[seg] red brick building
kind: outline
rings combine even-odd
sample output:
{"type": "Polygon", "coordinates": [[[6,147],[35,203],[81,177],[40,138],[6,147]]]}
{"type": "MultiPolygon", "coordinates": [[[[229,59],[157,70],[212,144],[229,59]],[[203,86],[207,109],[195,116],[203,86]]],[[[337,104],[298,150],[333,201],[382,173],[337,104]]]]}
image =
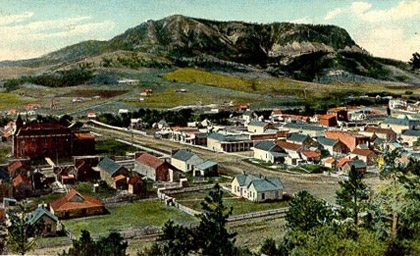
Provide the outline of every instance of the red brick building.
{"type": "Polygon", "coordinates": [[[19,126],[17,124],[16,133],[14,134],[13,149],[15,158],[40,158],[49,157],[53,159],[64,157],[69,157],[75,155],[82,155],[93,154],[95,142],[93,137],[89,134],[73,133],[70,128],[58,124],[46,123],[41,124],[30,124],[19,126]]]}
{"type": "Polygon", "coordinates": [[[342,131],[336,130],[338,131],[325,131],[325,136],[328,138],[333,139],[337,139],[343,143],[352,151],[359,145],[362,144],[370,145],[370,137],[368,136],[346,131],[342,131]]]}
{"type": "Polygon", "coordinates": [[[337,120],[336,116],[332,115],[324,114],[326,115],[320,115],[319,118],[319,123],[323,126],[330,127],[337,126],[337,120]]]}

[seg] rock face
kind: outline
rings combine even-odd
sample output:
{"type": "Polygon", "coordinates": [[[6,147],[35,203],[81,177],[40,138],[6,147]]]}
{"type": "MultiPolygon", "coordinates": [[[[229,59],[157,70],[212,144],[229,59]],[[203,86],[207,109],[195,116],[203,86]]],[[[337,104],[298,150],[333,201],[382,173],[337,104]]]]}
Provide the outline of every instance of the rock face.
{"type": "Polygon", "coordinates": [[[224,22],[192,18],[179,15],[174,15],[157,21],[149,20],[107,41],[89,41],[70,46],[37,59],[20,62],[27,65],[40,64],[59,64],[76,62],[91,57],[122,50],[132,52],[143,53],[164,58],[170,61],[174,66],[196,66],[216,68],[229,68],[241,71],[258,69],[268,72],[273,75],[286,75],[297,79],[310,80],[318,79],[332,70],[342,70],[351,74],[379,79],[390,79],[388,70],[379,60],[371,56],[354,42],[346,30],[336,26],[324,25],[311,25],[287,23],[280,23],[262,24],[239,22],[224,22]]]}

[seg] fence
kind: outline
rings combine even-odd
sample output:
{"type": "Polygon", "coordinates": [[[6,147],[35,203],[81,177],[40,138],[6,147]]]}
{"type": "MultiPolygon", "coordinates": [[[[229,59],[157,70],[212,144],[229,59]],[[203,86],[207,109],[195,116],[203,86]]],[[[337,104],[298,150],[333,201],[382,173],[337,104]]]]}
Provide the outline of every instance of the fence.
{"type": "Polygon", "coordinates": [[[275,209],[263,211],[254,212],[250,213],[237,215],[231,216],[229,217],[228,222],[240,221],[243,220],[257,218],[265,217],[275,215],[280,215],[285,216],[289,209],[290,208],[278,208],[280,209],[275,209]]]}

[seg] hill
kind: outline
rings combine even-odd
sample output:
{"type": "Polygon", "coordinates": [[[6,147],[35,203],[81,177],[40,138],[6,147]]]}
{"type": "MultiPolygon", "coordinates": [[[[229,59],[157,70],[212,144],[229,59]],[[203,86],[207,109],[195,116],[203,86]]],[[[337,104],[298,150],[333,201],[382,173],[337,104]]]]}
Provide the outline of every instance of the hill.
{"type": "Polygon", "coordinates": [[[179,15],[175,15],[156,21],[150,20],[130,29],[108,41],[88,41],[69,46],[36,59],[12,62],[3,62],[2,65],[38,66],[47,65],[52,65],[56,68],[89,59],[102,54],[107,54],[118,51],[124,51],[133,53],[135,65],[130,64],[130,68],[143,65],[158,66],[163,64],[181,67],[190,66],[216,70],[245,72],[250,71],[264,72],[276,76],[286,76],[300,80],[326,82],[338,80],[357,81],[387,80],[391,81],[417,82],[417,77],[412,76],[406,63],[374,57],[356,44],[347,31],[336,26],[326,25],[311,25],[287,23],[280,23],[262,24],[239,22],[224,22],[192,18],[179,15]],[[148,61],[138,57],[139,53],[148,55],[148,61]]]}

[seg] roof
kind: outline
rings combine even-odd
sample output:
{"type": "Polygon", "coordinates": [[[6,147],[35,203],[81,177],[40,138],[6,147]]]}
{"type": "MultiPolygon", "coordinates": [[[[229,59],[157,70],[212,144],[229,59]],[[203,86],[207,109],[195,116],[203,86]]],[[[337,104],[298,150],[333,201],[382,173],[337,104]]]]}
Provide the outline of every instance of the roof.
{"type": "Polygon", "coordinates": [[[340,140],[336,139],[327,138],[323,136],[322,137],[318,137],[317,139],[318,143],[319,143],[324,146],[334,146],[335,144],[339,142],[339,141],[340,140]]]}
{"type": "Polygon", "coordinates": [[[277,144],[273,141],[260,141],[262,142],[258,142],[254,147],[254,148],[266,151],[269,151],[273,149],[276,145],[277,144]]]}
{"type": "Polygon", "coordinates": [[[386,140],[378,137],[374,139],[373,143],[376,144],[381,145],[379,144],[383,144],[387,141],[386,140]]]}
{"type": "Polygon", "coordinates": [[[356,148],[350,153],[352,154],[364,156],[369,156],[373,154],[375,154],[375,152],[371,150],[367,149],[364,149],[356,148]]]}
{"type": "Polygon", "coordinates": [[[128,181],[128,184],[133,185],[134,185],[140,181],[142,180],[141,176],[136,174],[131,177],[130,178],[128,181]]]}
{"type": "Polygon", "coordinates": [[[326,159],[325,158],[325,163],[332,164],[336,162],[337,161],[333,158],[331,157],[326,159]]]}
{"type": "Polygon", "coordinates": [[[103,170],[107,172],[112,175],[122,167],[122,166],[117,163],[111,159],[107,157],[106,156],[103,160],[98,163],[97,167],[98,167],[103,170]]]}
{"type": "Polygon", "coordinates": [[[25,163],[21,161],[18,161],[14,162],[7,167],[9,173],[11,173],[20,168],[23,168],[27,170],[33,170],[32,167],[25,163]]]}
{"type": "Polygon", "coordinates": [[[242,115],[247,116],[251,116],[255,113],[254,112],[250,110],[246,110],[242,115]]]}
{"type": "Polygon", "coordinates": [[[301,151],[303,152],[300,152],[308,158],[319,158],[320,156],[317,152],[313,151],[301,151]]]}
{"type": "Polygon", "coordinates": [[[100,200],[94,197],[90,197],[88,196],[82,195],[74,189],[72,189],[67,195],[57,200],[50,203],[51,208],[55,211],[60,210],[60,211],[74,209],[92,208],[95,207],[103,207],[104,205],[100,200]]]}
{"type": "Polygon", "coordinates": [[[240,186],[245,186],[249,188],[252,184],[253,185],[257,192],[273,191],[275,190],[284,189],[284,186],[280,180],[281,179],[275,178],[261,178],[248,174],[241,174],[236,176],[236,180],[237,179],[240,186]]]}
{"type": "Polygon", "coordinates": [[[367,132],[381,134],[392,134],[396,133],[391,129],[388,129],[375,127],[369,127],[364,131],[367,132]]]}
{"type": "Polygon", "coordinates": [[[284,141],[277,141],[276,144],[280,147],[284,149],[286,149],[296,151],[303,147],[302,145],[298,144],[291,143],[284,141]]]}
{"type": "Polygon", "coordinates": [[[319,115],[319,118],[322,119],[335,119],[336,117],[337,116],[326,114],[322,115],[319,115]]]}
{"type": "Polygon", "coordinates": [[[390,118],[386,118],[383,122],[385,124],[403,125],[406,126],[419,124],[419,120],[415,120],[403,118],[399,118],[389,117],[390,118]]]}
{"type": "Polygon", "coordinates": [[[147,153],[145,153],[141,155],[135,160],[142,163],[155,169],[159,167],[163,164],[165,163],[165,161],[161,159],[157,158],[157,157],[147,153]]]}
{"type": "Polygon", "coordinates": [[[261,121],[253,120],[249,122],[248,126],[251,126],[264,127],[267,125],[268,125],[268,123],[261,121]]]}
{"type": "Polygon", "coordinates": [[[94,139],[94,136],[90,135],[92,134],[86,133],[74,133],[75,137],[79,139],[94,139]]]}
{"type": "Polygon", "coordinates": [[[353,159],[347,158],[343,158],[338,162],[337,167],[341,167],[348,162],[354,161],[353,159]]]}
{"type": "Polygon", "coordinates": [[[367,166],[365,162],[361,160],[354,160],[347,163],[351,166],[354,166],[356,168],[366,168],[366,166],[367,166]]]}
{"type": "Polygon", "coordinates": [[[314,125],[308,124],[303,124],[291,123],[287,123],[282,127],[285,128],[289,128],[305,130],[312,131],[322,131],[326,130],[326,128],[321,126],[314,125]]]}
{"type": "Polygon", "coordinates": [[[15,187],[22,183],[24,183],[30,186],[31,185],[31,181],[25,176],[21,174],[20,174],[14,178],[13,181],[13,186],[15,187]]]}
{"type": "Polygon", "coordinates": [[[26,218],[26,222],[33,224],[36,222],[44,215],[48,216],[50,218],[56,222],[58,222],[58,218],[53,214],[42,206],[40,206],[29,215],[26,218]]]}
{"type": "Polygon", "coordinates": [[[289,134],[289,135],[287,139],[288,141],[292,141],[300,144],[304,142],[306,139],[311,138],[308,135],[299,133],[293,133],[289,134]]]}
{"type": "Polygon", "coordinates": [[[239,135],[226,135],[219,133],[210,133],[208,136],[208,138],[224,142],[233,142],[248,141],[249,139],[249,137],[243,135],[237,134],[239,135]]]}
{"type": "Polygon", "coordinates": [[[122,175],[119,175],[112,178],[112,180],[116,182],[121,180],[126,179],[126,176],[122,175]]]}
{"type": "Polygon", "coordinates": [[[420,130],[407,130],[403,132],[403,135],[407,136],[411,136],[420,137],[420,130]]]}
{"type": "Polygon", "coordinates": [[[218,163],[213,161],[208,160],[200,164],[196,165],[196,168],[200,170],[204,170],[212,167],[218,165],[218,163]]]}
{"type": "Polygon", "coordinates": [[[172,155],[172,158],[182,161],[187,161],[195,155],[197,155],[189,150],[185,149],[181,149],[177,151],[176,152],[176,153],[172,155]]]}
{"type": "Polygon", "coordinates": [[[26,135],[37,135],[52,134],[61,133],[61,134],[65,133],[69,134],[71,133],[71,129],[65,126],[59,125],[60,124],[44,123],[38,123],[34,124],[28,124],[21,127],[17,133],[17,136],[26,135]]]}

